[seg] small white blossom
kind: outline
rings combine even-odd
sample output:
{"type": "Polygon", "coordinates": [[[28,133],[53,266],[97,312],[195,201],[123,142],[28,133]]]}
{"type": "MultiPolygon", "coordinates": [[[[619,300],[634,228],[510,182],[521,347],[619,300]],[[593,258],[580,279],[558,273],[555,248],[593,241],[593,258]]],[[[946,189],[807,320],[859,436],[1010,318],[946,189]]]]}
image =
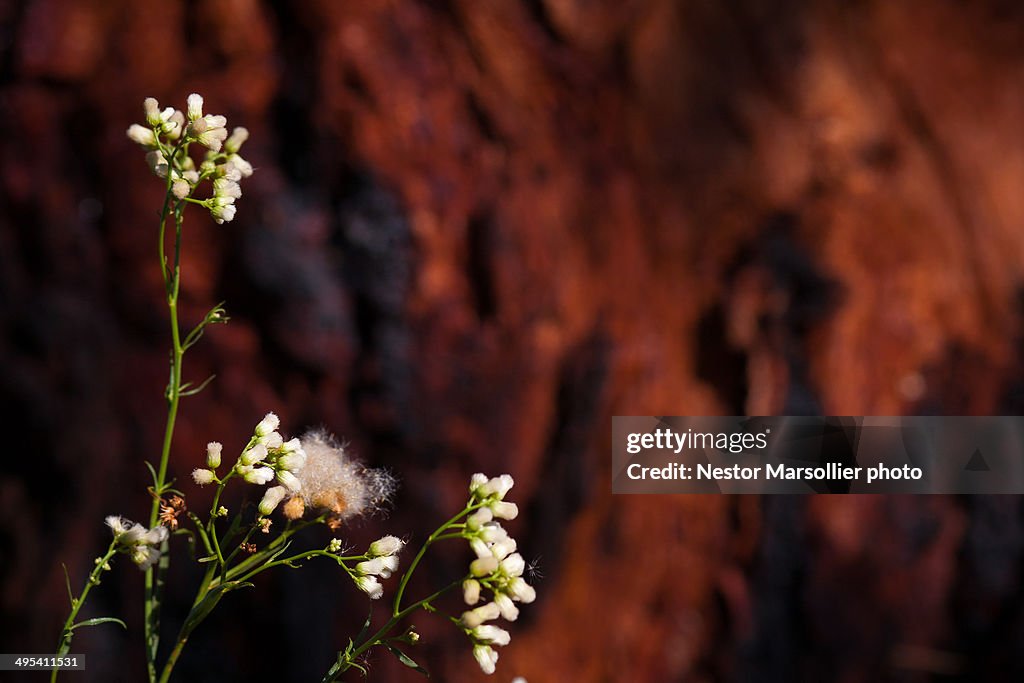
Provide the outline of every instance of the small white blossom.
{"type": "Polygon", "coordinates": [[[276,486],[267,489],[261,501],[257,507],[261,515],[268,516],[273,512],[283,499],[287,492],[285,488],[280,486],[276,486]]]}
{"type": "Polygon", "coordinates": [[[520,577],[514,577],[507,585],[507,590],[513,599],[527,604],[535,601],[536,597],[536,592],[534,588],[528,584],[525,580],[520,577]]]}
{"type": "Polygon", "coordinates": [[[365,575],[356,577],[355,580],[357,587],[371,598],[375,600],[381,598],[383,594],[383,588],[376,576],[365,575]]]}
{"type": "Polygon", "coordinates": [[[467,579],[462,583],[464,601],[469,606],[475,605],[479,602],[481,589],[480,583],[474,579],[467,579]]]}
{"type": "Polygon", "coordinates": [[[232,204],[221,206],[214,206],[210,208],[211,216],[217,224],[221,224],[232,221],[236,214],[237,208],[232,204]]]}
{"type": "Polygon", "coordinates": [[[268,449],[262,444],[258,443],[251,448],[243,452],[240,458],[241,465],[249,466],[264,461],[269,456],[268,449]]]}
{"type": "Polygon", "coordinates": [[[388,535],[381,538],[370,544],[367,554],[373,557],[388,556],[395,555],[401,550],[405,543],[400,539],[392,535],[388,535]]]}
{"type": "Polygon", "coordinates": [[[480,529],[482,526],[493,520],[493,514],[489,506],[478,510],[471,514],[467,518],[467,527],[472,530],[480,529]]]}
{"type": "Polygon", "coordinates": [[[490,507],[494,517],[499,519],[512,520],[518,516],[518,507],[514,502],[495,501],[490,507]]]}
{"type": "Polygon", "coordinates": [[[519,611],[509,596],[503,593],[498,593],[495,597],[494,601],[500,609],[501,617],[509,621],[515,621],[518,617],[519,611]]]}
{"type": "Polygon", "coordinates": [[[281,447],[283,443],[283,438],[280,433],[276,431],[273,431],[266,435],[259,437],[259,442],[261,443],[269,449],[277,449],[281,447]]]}
{"type": "Polygon", "coordinates": [[[285,470],[277,470],[276,475],[279,482],[280,482],[292,492],[297,492],[301,491],[301,482],[291,471],[285,470]]]}
{"type": "Polygon", "coordinates": [[[464,612],[461,616],[461,621],[468,629],[473,629],[488,621],[496,619],[500,616],[500,609],[496,603],[491,602],[464,612]]]}
{"type": "Polygon", "coordinates": [[[229,138],[225,141],[224,148],[227,153],[232,154],[237,154],[241,146],[249,138],[249,131],[243,127],[236,127],[233,130],[229,138]]]}
{"type": "Polygon", "coordinates": [[[482,625],[473,629],[473,637],[482,643],[503,646],[507,645],[510,641],[510,634],[505,630],[499,627],[491,625],[482,625]]]}
{"type": "Polygon", "coordinates": [[[337,538],[333,538],[330,542],[328,546],[328,551],[333,553],[337,553],[342,549],[343,545],[341,540],[337,538]]]}
{"type": "Polygon", "coordinates": [[[156,137],[152,129],[147,128],[138,124],[132,124],[127,130],[127,136],[134,142],[146,148],[152,148],[156,146],[157,142],[156,137]]]}
{"type": "Polygon", "coordinates": [[[525,561],[519,553],[514,553],[501,560],[499,568],[504,576],[511,578],[521,576],[525,569],[525,561]]]}
{"type": "Polygon", "coordinates": [[[220,442],[208,442],[206,453],[207,453],[206,460],[208,467],[215,469],[220,466],[221,462],[223,446],[220,442]]]}
{"type": "Polygon", "coordinates": [[[268,483],[274,479],[275,473],[273,469],[269,467],[258,467],[244,473],[243,478],[249,483],[259,485],[263,485],[268,483]]]}
{"type": "Polygon", "coordinates": [[[255,434],[258,436],[264,436],[278,429],[280,425],[280,420],[276,414],[272,412],[268,412],[265,416],[257,425],[255,429],[255,434]]]}
{"type": "Polygon", "coordinates": [[[203,116],[202,109],[203,111],[204,98],[197,93],[191,93],[187,99],[187,112],[189,121],[194,121],[201,118],[203,116]]]}
{"type": "Polygon", "coordinates": [[[493,555],[487,557],[479,558],[471,562],[470,567],[470,573],[475,577],[484,577],[489,575],[496,571],[499,565],[499,561],[493,555]]]}
{"type": "Polygon", "coordinates": [[[210,484],[215,480],[215,476],[214,472],[208,469],[197,468],[192,471],[192,477],[196,484],[201,485],[199,486],[210,484]]]}
{"type": "Polygon", "coordinates": [[[484,673],[490,675],[494,673],[496,668],[496,664],[499,657],[498,653],[490,646],[481,644],[473,647],[473,655],[484,673]]]}

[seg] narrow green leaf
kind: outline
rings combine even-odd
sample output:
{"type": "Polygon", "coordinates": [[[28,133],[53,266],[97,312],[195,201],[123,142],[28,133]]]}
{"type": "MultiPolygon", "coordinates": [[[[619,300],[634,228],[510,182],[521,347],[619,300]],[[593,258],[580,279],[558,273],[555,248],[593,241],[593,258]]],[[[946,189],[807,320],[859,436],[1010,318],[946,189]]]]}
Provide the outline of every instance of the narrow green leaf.
{"type": "Polygon", "coordinates": [[[356,637],[354,642],[361,642],[368,633],[370,627],[372,615],[372,609],[371,609],[360,631],[356,637]]]}
{"type": "Polygon", "coordinates": [[[386,642],[385,645],[402,664],[420,673],[429,678],[430,677],[429,672],[403,652],[396,647],[386,642]]]}
{"type": "Polygon", "coordinates": [[[232,581],[220,584],[209,591],[202,601],[191,610],[182,628],[182,633],[186,635],[191,633],[210,613],[216,606],[224,595],[234,590],[254,586],[251,582],[232,581]]]}
{"type": "Polygon", "coordinates": [[[120,619],[112,617],[99,617],[76,623],[71,628],[72,631],[77,628],[82,627],[89,627],[99,625],[105,623],[117,623],[127,630],[127,625],[120,619]]]}
{"type": "Polygon", "coordinates": [[[156,487],[157,483],[157,474],[152,464],[147,461],[143,461],[150,473],[151,473],[154,487],[156,487]]]}
{"type": "Polygon", "coordinates": [[[70,582],[69,574],[66,566],[63,562],[61,563],[64,573],[65,577],[65,581],[70,603],[71,603],[72,609],[75,607],[76,601],[74,597],[70,582]]]}

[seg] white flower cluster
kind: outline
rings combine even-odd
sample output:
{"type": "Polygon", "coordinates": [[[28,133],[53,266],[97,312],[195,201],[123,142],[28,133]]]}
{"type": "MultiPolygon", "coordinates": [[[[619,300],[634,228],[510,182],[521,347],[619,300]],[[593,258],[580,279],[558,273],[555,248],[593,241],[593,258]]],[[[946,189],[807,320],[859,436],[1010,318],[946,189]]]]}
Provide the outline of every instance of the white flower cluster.
{"type": "Polygon", "coordinates": [[[503,501],[504,497],[514,484],[512,477],[507,474],[490,479],[482,474],[474,474],[470,483],[471,502],[480,507],[469,515],[463,533],[477,557],[470,565],[470,576],[463,583],[463,596],[466,604],[472,607],[480,602],[482,589],[488,589],[492,595],[492,601],[463,612],[460,622],[473,643],[473,654],[484,673],[493,674],[499,656],[492,646],[504,646],[510,642],[510,634],[500,627],[484,623],[501,617],[509,621],[516,621],[520,612],[515,602],[529,603],[535,600],[536,592],[522,577],[526,562],[516,550],[516,542],[496,519],[512,520],[518,515],[518,508],[514,503],[503,501]]]}
{"type": "Polygon", "coordinates": [[[156,99],[148,98],[144,101],[145,125],[132,124],[127,131],[128,137],[148,151],[146,161],[154,175],[166,179],[170,173],[172,195],[179,200],[189,198],[202,180],[211,179],[213,184],[213,196],[199,203],[209,209],[212,217],[219,224],[232,220],[236,214],[235,200],[241,196],[240,180],[253,174],[253,166],[238,154],[241,146],[249,137],[248,129],[237,126],[228,137],[226,116],[218,115],[203,115],[203,97],[193,92],[187,99],[187,114],[170,107],[161,110],[156,99]],[[188,153],[188,145],[195,141],[208,149],[205,158],[198,168],[188,153]]]}
{"type": "Polygon", "coordinates": [[[114,515],[106,518],[106,523],[111,529],[115,540],[123,551],[129,554],[133,562],[137,564],[141,569],[146,570],[157,562],[161,554],[160,546],[168,537],[169,533],[167,528],[159,525],[150,529],[119,516],[114,515]]]}
{"type": "MultiPolygon", "coordinates": [[[[286,441],[278,431],[280,420],[274,413],[268,413],[257,425],[247,448],[241,454],[232,471],[250,484],[265,485],[276,479],[280,485],[269,488],[265,493],[258,507],[260,514],[265,516],[270,515],[287,495],[300,492],[303,486],[297,475],[306,464],[306,454],[298,437],[286,441]]],[[[191,473],[196,484],[220,483],[215,470],[220,466],[223,446],[218,442],[212,442],[207,445],[207,468],[197,468],[191,473]]]]}
{"type": "Polygon", "coordinates": [[[383,594],[383,587],[378,578],[387,579],[398,569],[399,563],[398,554],[404,545],[404,541],[394,536],[389,535],[381,538],[371,544],[366,554],[367,559],[358,563],[355,568],[354,579],[358,588],[374,600],[381,598],[383,594]]]}

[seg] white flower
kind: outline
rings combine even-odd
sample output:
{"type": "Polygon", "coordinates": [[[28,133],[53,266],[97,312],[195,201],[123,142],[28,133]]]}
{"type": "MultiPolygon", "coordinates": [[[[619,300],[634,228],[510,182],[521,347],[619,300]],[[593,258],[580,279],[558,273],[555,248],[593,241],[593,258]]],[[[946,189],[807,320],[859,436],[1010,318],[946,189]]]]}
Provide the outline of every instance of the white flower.
{"type": "Polygon", "coordinates": [[[379,575],[384,568],[383,563],[383,558],[379,557],[357,563],[355,568],[358,573],[365,575],[379,575]]]}
{"type": "Polygon", "coordinates": [[[160,557],[160,549],[156,547],[163,543],[170,536],[167,527],[159,526],[148,529],[144,526],[119,516],[108,516],[105,521],[112,531],[115,539],[121,549],[129,554],[132,560],[142,569],[146,569],[153,565],[160,557]]]}
{"type": "Polygon", "coordinates": [[[208,467],[215,469],[220,466],[223,447],[221,443],[215,441],[207,443],[207,463],[208,467]]]}
{"type": "Polygon", "coordinates": [[[224,197],[241,198],[241,188],[237,181],[232,180],[225,178],[216,178],[213,182],[213,190],[215,196],[224,197]]]}
{"type": "Polygon", "coordinates": [[[268,456],[268,449],[262,444],[258,443],[251,448],[243,452],[240,458],[241,465],[252,465],[265,460],[268,456]]]}
{"type": "Polygon", "coordinates": [[[498,606],[501,612],[501,617],[509,621],[515,621],[519,615],[519,611],[509,596],[503,593],[497,593],[495,597],[494,601],[498,606]]]}
{"type": "Polygon", "coordinates": [[[259,437],[259,442],[261,443],[269,449],[277,449],[281,447],[283,443],[283,438],[280,433],[276,431],[273,431],[266,435],[259,437]]]}
{"type": "Polygon", "coordinates": [[[513,599],[525,603],[532,603],[536,598],[536,592],[534,588],[528,584],[525,580],[520,577],[515,577],[506,585],[506,590],[513,599]]]}
{"type": "Polygon", "coordinates": [[[487,476],[481,473],[476,473],[472,475],[469,489],[470,493],[475,495],[480,488],[486,484],[490,480],[487,476]]]}
{"type": "Polygon", "coordinates": [[[343,545],[342,541],[337,538],[332,538],[328,546],[328,551],[333,553],[337,553],[342,549],[343,545]]]}
{"type": "Polygon", "coordinates": [[[215,478],[214,472],[208,469],[197,468],[192,471],[192,477],[196,484],[200,485],[200,486],[209,484],[213,482],[215,478]]]}
{"type": "Polygon", "coordinates": [[[281,486],[276,486],[267,489],[261,501],[257,507],[261,515],[268,516],[273,512],[283,499],[287,492],[285,488],[281,486]]]}
{"type": "Polygon", "coordinates": [[[137,545],[132,550],[130,554],[131,560],[143,570],[148,569],[159,560],[160,554],[159,550],[147,545],[137,545]]]}
{"type": "Polygon", "coordinates": [[[357,587],[371,598],[375,600],[381,598],[383,594],[383,587],[375,576],[357,576],[355,580],[357,587]]]}
{"type": "Polygon", "coordinates": [[[132,124],[127,130],[127,136],[134,142],[146,148],[153,148],[157,145],[156,137],[152,129],[147,128],[138,124],[132,124]]]}
{"type": "Polygon", "coordinates": [[[483,643],[501,646],[507,645],[510,641],[510,634],[505,630],[499,627],[491,625],[481,625],[472,630],[474,638],[483,643]]]}
{"type": "Polygon", "coordinates": [[[147,531],[143,537],[144,542],[151,545],[158,545],[167,539],[169,535],[168,529],[163,526],[159,525],[147,531]]]}
{"type": "Polygon", "coordinates": [[[293,438],[282,444],[282,451],[286,453],[304,453],[300,438],[293,438]]]}
{"type": "Polygon", "coordinates": [[[237,154],[241,146],[249,137],[249,131],[243,127],[235,127],[230,136],[226,141],[224,147],[226,152],[230,154],[237,154]]]}
{"type": "Polygon", "coordinates": [[[519,553],[514,553],[501,560],[499,569],[507,578],[520,577],[525,569],[525,561],[519,553]]]}
{"type": "Polygon", "coordinates": [[[514,520],[518,515],[518,507],[515,503],[499,501],[490,504],[490,508],[496,518],[508,520],[514,520]]]}
{"type": "Polygon", "coordinates": [[[236,154],[232,154],[225,163],[225,177],[232,176],[236,176],[235,180],[252,176],[254,172],[252,165],[247,160],[236,154]]]}
{"type": "Polygon", "coordinates": [[[493,514],[489,506],[476,511],[467,517],[467,527],[472,530],[480,529],[482,527],[493,519],[493,514]]]}
{"type": "Polygon", "coordinates": [[[496,603],[491,602],[464,612],[461,616],[461,621],[467,628],[472,629],[477,627],[487,621],[494,620],[500,616],[500,609],[496,603]]]}
{"type": "Polygon", "coordinates": [[[168,165],[166,160],[162,153],[154,150],[147,153],[145,157],[146,163],[154,174],[155,175],[162,178],[166,178],[168,170],[168,165]]]}
{"type": "Polygon", "coordinates": [[[244,473],[243,478],[249,483],[259,485],[263,485],[268,483],[274,479],[275,473],[273,469],[269,467],[258,467],[244,473]]]}
{"type": "Polygon", "coordinates": [[[285,470],[277,470],[276,475],[277,479],[292,492],[297,492],[301,491],[301,482],[291,471],[285,470]]]}
{"type": "Polygon", "coordinates": [[[211,216],[217,224],[221,224],[232,221],[236,214],[236,208],[232,203],[224,206],[215,206],[210,208],[211,216]]]}
{"type": "Polygon", "coordinates": [[[470,541],[471,548],[478,558],[487,558],[493,555],[487,543],[479,538],[472,538],[470,541]]]}
{"type": "Polygon", "coordinates": [[[397,554],[404,545],[404,541],[392,535],[387,535],[377,540],[370,544],[367,554],[372,557],[389,556],[397,554]]]}
{"type": "Polygon", "coordinates": [[[479,602],[481,589],[480,583],[474,579],[467,579],[462,583],[464,601],[468,605],[475,605],[479,602]]]}
{"type": "Polygon", "coordinates": [[[189,121],[194,121],[201,118],[203,115],[202,111],[204,102],[204,100],[202,96],[196,93],[191,93],[187,99],[187,112],[189,121]]]}
{"type": "Polygon", "coordinates": [[[476,492],[478,496],[483,497],[495,496],[497,500],[502,500],[506,494],[514,486],[514,480],[509,474],[503,474],[498,477],[492,478],[484,484],[479,487],[476,492]]]}
{"type": "Polygon", "coordinates": [[[491,556],[479,558],[471,562],[470,569],[470,573],[475,577],[481,577],[488,576],[498,569],[499,562],[492,554],[491,556]]]}
{"type": "Polygon", "coordinates": [[[484,673],[489,675],[494,673],[496,668],[496,664],[499,657],[498,653],[490,646],[481,644],[473,647],[473,655],[484,673]]]}
{"type": "Polygon", "coordinates": [[[255,434],[258,436],[264,436],[278,429],[280,425],[280,420],[276,414],[272,412],[268,412],[265,416],[257,425],[255,429],[255,434]]]}
{"type": "Polygon", "coordinates": [[[178,200],[183,199],[189,195],[191,191],[191,186],[187,181],[180,179],[174,181],[172,184],[172,193],[178,200]]]}
{"type": "Polygon", "coordinates": [[[283,469],[292,472],[299,472],[304,466],[306,461],[306,457],[304,453],[300,452],[301,453],[289,453],[280,457],[278,460],[278,465],[283,469]]]}

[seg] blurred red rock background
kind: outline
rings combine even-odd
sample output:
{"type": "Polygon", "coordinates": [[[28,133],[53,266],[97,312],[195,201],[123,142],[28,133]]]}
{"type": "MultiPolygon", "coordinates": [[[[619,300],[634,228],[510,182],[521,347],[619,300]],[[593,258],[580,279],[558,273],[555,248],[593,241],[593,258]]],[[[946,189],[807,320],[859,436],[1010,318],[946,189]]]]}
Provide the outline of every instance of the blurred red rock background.
{"type": "MultiPolygon", "coordinates": [[[[359,545],[388,529],[420,539],[459,502],[471,472],[512,472],[523,514],[512,526],[528,559],[537,559],[539,599],[516,624],[494,680],[567,681],[1020,680],[1024,674],[1021,501],[1015,497],[615,497],[609,494],[610,417],[615,414],[1015,414],[1024,402],[1021,316],[1024,309],[1024,13],[1018,2],[585,0],[345,2],[10,0],[0,2],[0,388],[6,447],[0,485],[0,651],[39,653],[53,648],[66,608],[61,561],[78,587],[106,538],[103,515],[145,516],[146,459],[159,455],[168,339],[155,251],[155,215],[163,191],[124,134],[148,95],[180,107],[190,91],[206,95],[207,109],[253,131],[244,155],[257,166],[234,222],[217,227],[197,210],[187,222],[183,316],[193,323],[215,302],[226,299],[232,324],[212,329],[186,360],[187,378],[218,374],[210,389],[184,404],[171,469],[185,477],[212,438],[238,447],[265,410],[276,410],[292,434],[319,424],[344,437],[369,464],[391,468],[403,481],[390,518],[367,520],[347,533],[359,545]]],[[[331,567],[311,565],[230,597],[195,635],[177,681],[317,680],[365,616],[365,602],[331,567]]],[[[141,576],[121,565],[94,595],[87,612],[125,616],[129,632],[107,626],[80,632],[73,650],[89,653],[87,681],[137,681],[141,675],[141,576]]],[[[482,680],[465,639],[437,619],[415,619],[425,638],[415,654],[443,681],[482,680]]],[[[455,547],[424,569],[418,589],[463,571],[467,550],[455,547]]],[[[167,620],[182,618],[195,576],[178,560],[167,620]]],[[[418,680],[417,675],[377,654],[370,680],[418,680]]]]}

